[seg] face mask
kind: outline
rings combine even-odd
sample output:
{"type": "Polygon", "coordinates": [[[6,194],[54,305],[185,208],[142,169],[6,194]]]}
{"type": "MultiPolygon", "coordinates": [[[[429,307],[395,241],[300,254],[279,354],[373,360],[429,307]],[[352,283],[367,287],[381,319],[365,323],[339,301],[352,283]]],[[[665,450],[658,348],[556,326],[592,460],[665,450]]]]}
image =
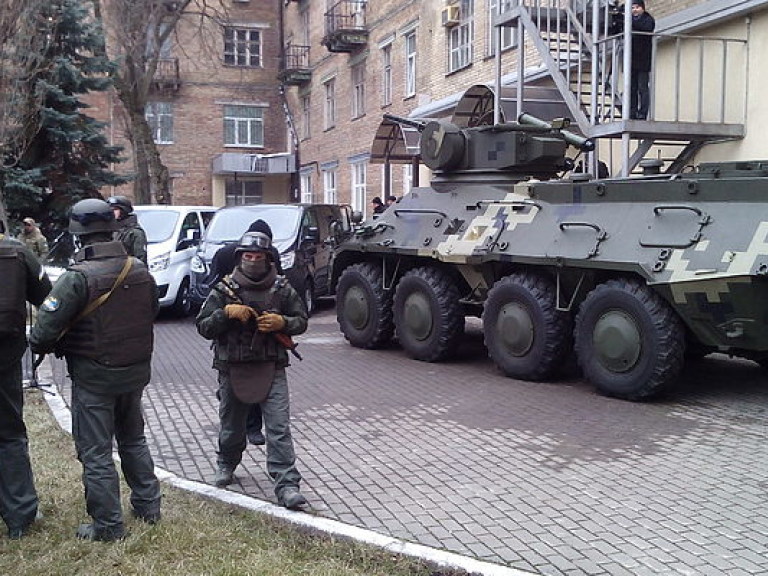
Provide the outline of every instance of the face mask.
{"type": "Polygon", "coordinates": [[[253,280],[257,280],[265,276],[269,268],[269,263],[267,259],[259,261],[241,261],[240,267],[245,276],[253,280]]]}

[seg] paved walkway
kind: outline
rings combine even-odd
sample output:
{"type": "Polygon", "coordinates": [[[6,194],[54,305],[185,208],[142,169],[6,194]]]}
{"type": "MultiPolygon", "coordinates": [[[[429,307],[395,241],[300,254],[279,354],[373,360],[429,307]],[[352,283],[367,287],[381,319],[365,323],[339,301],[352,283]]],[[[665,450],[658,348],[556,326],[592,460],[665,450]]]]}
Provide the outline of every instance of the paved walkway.
{"type": "MultiPolygon", "coordinates": [[[[409,360],[399,348],[371,352],[350,348],[339,333],[333,310],[326,306],[311,319],[309,332],[298,339],[304,359],[289,368],[295,441],[305,493],[313,507],[309,515],[296,515],[341,524],[508,569],[546,575],[697,574],[768,574],[768,434],[765,424],[768,389],[765,372],[752,363],[716,358],[691,366],[683,383],[662,402],[635,404],[603,398],[578,379],[548,384],[520,382],[502,377],[486,358],[477,322],[470,326],[467,339],[453,363],[429,364],[409,360]]],[[[153,379],[145,398],[149,438],[158,466],[191,483],[212,484],[217,433],[216,387],[209,343],[197,336],[192,321],[158,320],[153,379]]],[[[249,447],[230,491],[275,503],[261,447],[249,447]]],[[[68,385],[61,362],[53,363],[53,377],[68,399],[68,385]]]]}

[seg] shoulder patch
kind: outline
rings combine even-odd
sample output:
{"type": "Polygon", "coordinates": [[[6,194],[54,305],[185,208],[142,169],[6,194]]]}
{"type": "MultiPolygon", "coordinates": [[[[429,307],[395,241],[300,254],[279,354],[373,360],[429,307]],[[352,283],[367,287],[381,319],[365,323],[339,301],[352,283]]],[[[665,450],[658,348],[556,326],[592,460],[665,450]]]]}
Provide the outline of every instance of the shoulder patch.
{"type": "Polygon", "coordinates": [[[48,312],[54,312],[59,309],[60,303],[59,299],[53,296],[48,296],[42,304],[41,309],[48,312]]]}

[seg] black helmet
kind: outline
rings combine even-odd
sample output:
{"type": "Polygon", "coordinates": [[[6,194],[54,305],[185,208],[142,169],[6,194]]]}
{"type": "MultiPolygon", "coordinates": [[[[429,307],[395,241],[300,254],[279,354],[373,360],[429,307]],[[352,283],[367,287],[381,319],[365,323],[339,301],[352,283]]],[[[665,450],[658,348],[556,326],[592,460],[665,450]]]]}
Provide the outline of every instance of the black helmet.
{"type": "Polygon", "coordinates": [[[239,255],[243,252],[264,252],[269,255],[271,255],[271,238],[266,234],[262,232],[246,232],[239,241],[235,253],[239,255]]]}
{"type": "Polygon", "coordinates": [[[71,209],[69,225],[69,232],[76,235],[82,235],[100,232],[112,232],[118,228],[112,209],[108,203],[100,199],[85,199],[76,203],[71,209]]]}
{"type": "Polygon", "coordinates": [[[121,195],[112,196],[107,199],[107,203],[109,204],[111,208],[119,208],[124,216],[131,214],[133,211],[133,207],[131,202],[129,198],[121,195]]]}

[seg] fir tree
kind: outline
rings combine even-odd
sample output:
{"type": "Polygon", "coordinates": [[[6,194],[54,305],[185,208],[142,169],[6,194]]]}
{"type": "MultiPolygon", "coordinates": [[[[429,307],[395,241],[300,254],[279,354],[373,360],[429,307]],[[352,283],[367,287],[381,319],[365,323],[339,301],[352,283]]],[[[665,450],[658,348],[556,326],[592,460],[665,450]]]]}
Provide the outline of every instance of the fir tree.
{"type": "Polygon", "coordinates": [[[109,90],[115,65],[104,56],[104,39],[101,29],[91,17],[85,0],[51,0],[44,4],[40,16],[40,33],[46,35],[45,48],[41,56],[44,66],[38,66],[30,78],[27,106],[34,110],[37,130],[15,166],[4,170],[3,179],[5,200],[11,214],[17,217],[34,214],[60,226],[66,225],[67,210],[75,202],[84,198],[100,196],[101,187],[122,184],[128,179],[111,171],[110,164],[122,161],[119,147],[111,146],[104,134],[105,125],[83,112],[89,106],[81,100],[82,95],[109,90]]]}

